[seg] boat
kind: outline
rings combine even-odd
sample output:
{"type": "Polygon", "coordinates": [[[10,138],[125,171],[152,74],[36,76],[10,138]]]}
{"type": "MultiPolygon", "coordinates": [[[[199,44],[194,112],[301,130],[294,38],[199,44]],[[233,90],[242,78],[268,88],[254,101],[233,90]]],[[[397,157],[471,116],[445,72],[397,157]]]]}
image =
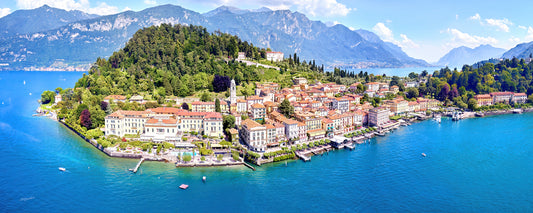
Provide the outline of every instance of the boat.
{"type": "Polygon", "coordinates": [[[385,136],[385,132],[380,132],[376,135],[381,136],[385,136]]]}
{"type": "Polygon", "coordinates": [[[65,168],[61,167],[57,168],[61,171],[65,172],[67,170],[65,168]]]}
{"type": "Polygon", "coordinates": [[[425,157],[426,157],[426,154],[425,153],[421,153],[422,156],[425,157]]]}
{"type": "Polygon", "coordinates": [[[203,182],[206,182],[206,176],[203,176],[202,178],[203,182]]]}
{"type": "Polygon", "coordinates": [[[189,186],[190,185],[182,184],[178,187],[184,190],[188,188],[189,186]]]}

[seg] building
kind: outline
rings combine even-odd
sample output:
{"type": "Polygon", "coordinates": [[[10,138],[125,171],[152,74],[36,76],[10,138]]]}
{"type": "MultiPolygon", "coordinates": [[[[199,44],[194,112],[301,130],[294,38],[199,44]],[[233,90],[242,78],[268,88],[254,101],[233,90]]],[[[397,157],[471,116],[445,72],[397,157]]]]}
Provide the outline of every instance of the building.
{"type": "Polygon", "coordinates": [[[190,106],[190,110],[193,112],[215,112],[215,102],[205,102],[195,101],[197,102],[193,102],[188,106],[190,106]]]}
{"type": "Polygon", "coordinates": [[[377,107],[379,108],[374,108],[369,110],[368,119],[369,125],[374,126],[381,126],[386,123],[389,122],[389,118],[390,110],[386,108],[382,107],[377,107]]]}
{"type": "Polygon", "coordinates": [[[62,97],[61,94],[58,93],[55,97],[54,102],[56,104],[62,101],[62,97]]]}
{"type": "Polygon", "coordinates": [[[145,132],[139,138],[144,141],[163,142],[180,142],[182,134],[178,127],[178,120],[173,118],[167,117],[160,117],[156,118],[151,118],[146,121],[144,125],[145,132]]]}
{"type": "Polygon", "coordinates": [[[246,59],[246,53],[244,52],[238,52],[238,55],[237,60],[242,60],[246,59]]]}
{"type": "Polygon", "coordinates": [[[230,104],[234,104],[237,103],[236,88],[236,84],[234,80],[234,79],[231,80],[230,91],[230,104]]]}
{"type": "Polygon", "coordinates": [[[488,106],[492,105],[493,101],[493,99],[490,94],[481,94],[479,95],[475,95],[474,98],[477,102],[477,105],[480,106],[488,106]]]}
{"type": "Polygon", "coordinates": [[[212,112],[211,113],[207,113],[203,118],[203,134],[208,136],[211,137],[219,137],[223,136],[223,119],[221,114],[212,112]]]}
{"type": "Polygon", "coordinates": [[[387,104],[390,108],[390,111],[394,113],[396,115],[400,115],[405,113],[408,112],[409,108],[409,104],[408,101],[407,101],[402,98],[400,99],[388,100],[383,103],[387,104]]]}
{"type": "Polygon", "coordinates": [[[343,113],[349,111],[349,100],[346,98],[340,97],[342,98],[337,98],[333,100],[332,105],[332,109],[336,110],[341,113],[343,113]]]}
{"type": "Polygon", "coordinates": [[[106,96],[103,100],[103,101],[108,103],[108,105],[111,101],[115,103],[120,102],[126,102],[127,98],[125,96],[119,95],[108,95],[110,96],[106,96]]]}
{"type": "Polygon", "coordinates": [[[284,54],[281,52],[266,52],[266,59],[269,61],[275,61],[273,62],[283,61],[284,57],[284,54]]]}
{"type": "Polygon", "coordinates": [[[143,96],[137,95],[133,95],[135,96],[130,97],[129,101],[131,102],[144,103],[144,99],[143,96]]]}
{"type": "Polygon", "coordinates": [[[265,106],[261,104],[255,103],[256,104],[252,104],[250,110],[250,118],[256,121],[259,121],[264,120],[264,119],[266,115],[266,110],[265,106]]]}
{"type": "Polygon", "coordinates": [[[522,104],[526,103],[527,99],[527,95],[524,93],[514,93],[512,97],[512,103],[515,103],[522,104]]]}
{"type": "Polygon", "coordinates": [[[149,117],[148,116],[149,112],[145,111],[127,111],[119,110],[105,117],[105,135],[115,135],[121,137],[123,137],[128,134],[131,135],[139,135],[144,133],[144,128],[145,124],[149,117]]]}
{"type": "Polygon", "coordinates": [[[252,104],[263,104],[264,100],[265,99],[258,97],[260,96],[250,96],[246,98],[247,105],[248,109],[250,109],[252,104]]]}
{"type": "Polygon", "coordinates": [[[373,92],[377,92],[380,88],[380,84],[377,82],[368,82],[370,83],[366,83],[365,85],[367,88],[367,90],[369,90],[373,92]]]}
{"type": "Polygon", "coordinates": [[[266,127],[250,119],[245,119],[247,120],[242,121],[241,130],[239,131],[239,135],[240,141],[241,139],[243,143],[248,145],[250,149],[251,150],[260,152],[264,152],[266,149],[266,140],[267,142],[266,133],[266,127]]]}
{"type": "Polygon", "coordinates": [[[237,100],[236,109],[237,107],[236,111],[240,113],[244,113],[248,111],[248,107],[247,102],[246,100],[239,99],[237,100]]]}
{"type": "Polygon", "coordinates": [[[298,127],[298,122],[294,120],[290,119],[285,119],[283,122],[284,127],[285,125],[285,134],[288,140],[292,140],[298,137],[299,130],[298,127]]]}
{"type": "Polygon", "coordinates": [[[307,79],[302,77],[296,77],[298,78],[294,78],[293,81],[294,85],[308,84],[307,83],[307,79]]]}
{"type": "Polygon", "coordinates": [[[511,92],[494,92],[489,94],[493,97],[493,104],[500,103],[509,104],[511,101],[511,97],[512,99],[513,93],[511,92]]]}

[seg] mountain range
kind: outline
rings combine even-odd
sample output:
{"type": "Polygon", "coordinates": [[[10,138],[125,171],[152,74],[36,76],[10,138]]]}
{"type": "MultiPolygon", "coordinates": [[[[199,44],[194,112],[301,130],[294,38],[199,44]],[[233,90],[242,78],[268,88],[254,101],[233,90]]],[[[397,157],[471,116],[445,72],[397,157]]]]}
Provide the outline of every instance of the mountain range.
{"type": "Polygon", "coordinates": [[[466,64],[470,65],[480,61],[485,60],[492,58],[500,58],[506,50],[500,48],[496,48],[490,45],[481,45],[475,48],[471,48],[463,46],[459,47],[453,49],[441,58],[437,63],[438,65],[461,68],[462,66],[466,64]]]}
{"type": "Polygon", "coordinates": [[[99,57],[108,57],[115,51],[123,47],[136,31],[146,27],[163,23],[200,25],[205,27],[211,32],[219,31],[232,34],[259,47],[266,47],[283,52],[287,56],[297,52],[301,60],[315,60],[319,65],[360,68],[371,67],[403,67],[430,66],[427,62],[409,57],[396,45],[383,41],[373,33],[362,29],[354,31],[340,24],[329,27],[319,21],[311,21],[303,14],[286,10],[273,11],[266,8],[255,10],[245,10],[229,7],[220,7],[212,11],[202,14],[173,5],[162,5],[137,12],[129,11],[107,16],[99,16],[87,14],[77,11],[66,11],[45,6],[33,10],[17,11],[0,19],[0,27],[3,31],[0,37],[0,70],[57,69],[67,67],[85,70],[99,57]],[[16,25],[17,22],[27,22],[23,25],[16,25]]]}
{"type": "Polygon", "coordinates": [[[519,58],[531,58],[532,55],[533,57],[533,41],[528,43],[523,43],[519,44],[515,47],[506,52],[502,55],[502,58],[506,58],[510,59],[514,57],[519,58]]]}

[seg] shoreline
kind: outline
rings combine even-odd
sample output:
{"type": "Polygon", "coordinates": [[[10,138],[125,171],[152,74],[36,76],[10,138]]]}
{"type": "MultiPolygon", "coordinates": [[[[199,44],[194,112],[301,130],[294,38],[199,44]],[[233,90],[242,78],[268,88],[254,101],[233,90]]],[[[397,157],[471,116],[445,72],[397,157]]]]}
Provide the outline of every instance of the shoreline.
{"type": "MultiPolygon", "coordinates": [[[[362,141],[352,140],[342,143],[342,147],[336,148],[329,143],[318,147],[311,148],[308,150],[295,151],[295,157],[288,159],[274,162],[272,158],[264,159],[253,161],[247,163],[243,160],[239,161],[230,160],[230,162],[219,162],[221,161],[200,163],[192,162],[185,163],[174,160],[169,160],[162,157],[148,157],[141,154],[129,153],[116,153],[105,149],[93,139],[89,139],[62,121],[53,119],[61,124],[76,134],[82,139],[109,157],[115,158],[139,159],[143,158],[148,161],[154,161],[174,164],[176,168],[205,167],[230,167],[245,166],[255,171],[254,167],[248,164],[251,163],[258,166],[292,160],[301,160],[305,162],[310,161],[312,156],[319,155],[335,150],[347,149],[352,150],[350,147],[366,143],[369,140],[376,137],[376,134],[371,134],[371,136],[362,141]],[[305,156],[304,158],[300,157],[301,155],[305,156]],[[305,159],[306,156],[308,160],[305,159]]],[[[482,117],[512,114],[517,114],[513,108],[509,110],[501,110],[484,112],[482,117]]],[[[427,116],[422,119],[408,119],[409,124],[426,121],[432,119],[432,116],[427,116]]],[[[475,112],[470,112],[468,116],[461,119],[478,118],[475,112]]],[[[533,108],[528,108],[524,109],[520,108],[521,113],[528,113],[533,112],[533,108]]],[[[444,116],[449,116],[443,113],[432,113],[444,116]]],[[[385,131],[388,132],[394,131],[394,129],[389,129],[385,131]]]]}

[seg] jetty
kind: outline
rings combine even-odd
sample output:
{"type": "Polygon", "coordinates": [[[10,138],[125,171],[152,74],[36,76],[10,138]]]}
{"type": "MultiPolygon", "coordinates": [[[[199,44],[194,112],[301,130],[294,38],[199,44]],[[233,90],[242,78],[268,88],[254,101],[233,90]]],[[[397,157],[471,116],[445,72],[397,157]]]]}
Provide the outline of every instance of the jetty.
{"type": "Polygon", "coordinates": [[[348,150],[352,150],[355,149],[355,145],[354,147],[353,142],[352,144],[348,143],[346,145],[345,143],[345,148],[350,149],[348,150]]]}
{"type": "Polygon", "coordinates": [[[295,152],[296,156],[303,160],[305,162],[310,161],[311,159],[311,158],[299,152],[295,152]]]}
{"type": "Polygon", "coordinates": [[[244,165],[249,168],[253,170],[254,171],[256,171],[256,169],[252,166],[245,162],[243,162],[244,165]]]}
{"type": "Polygon", "coordinates": [[[133,170],[133,171],[131,172],[136,173],[141,165],[144,161],[146,159],[143,158],[142,157],[136,166],[133,170]]]}

